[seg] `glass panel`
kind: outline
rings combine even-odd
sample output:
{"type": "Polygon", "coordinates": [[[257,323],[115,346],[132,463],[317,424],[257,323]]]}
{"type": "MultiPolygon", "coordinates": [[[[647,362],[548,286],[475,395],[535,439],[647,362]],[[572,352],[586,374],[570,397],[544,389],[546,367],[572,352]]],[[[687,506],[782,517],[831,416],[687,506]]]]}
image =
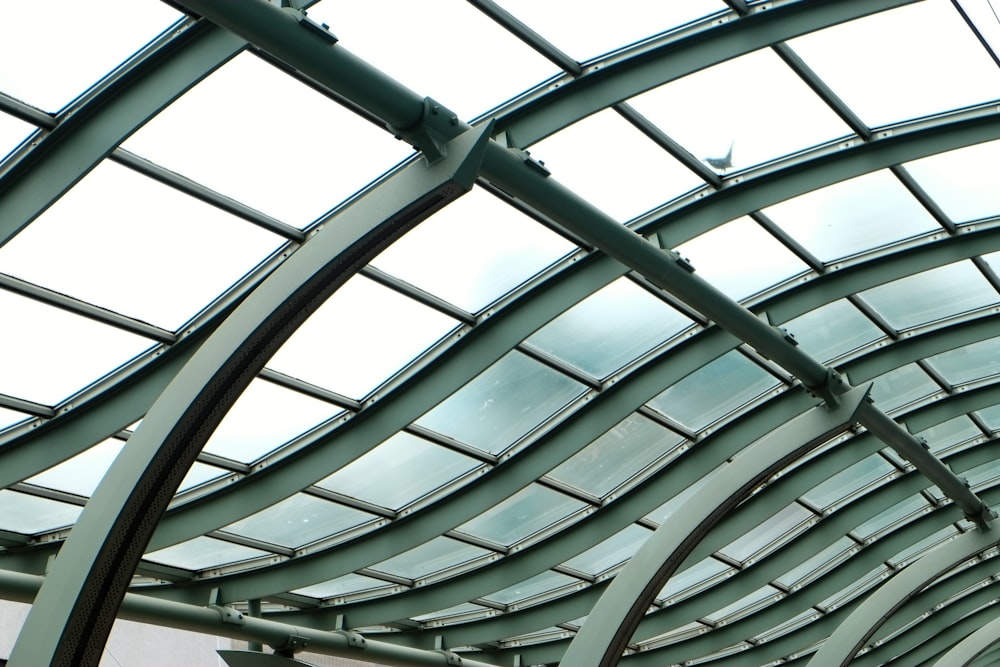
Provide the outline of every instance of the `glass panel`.
{"type": "Polygon", "coordinates": [[[227,526],[224,530],[231,533],[291,548],[296,548],[374,520],[375,516],[310,495],[299,493],[275,504],[264,510],[227,526]]]}
{"type": "Polygon", "coordinates": [[[706,583],[720,580],[725,573],[735,572],[735,569],[713,558],[709,557],[675,574],[657,596],[657,601],[675,602],[695,590],[703,588],[706,583]]]}
{"type": "Polygon", "coordinates": [[[825,103],[769,49],[762,49],[695,73],[632,99],[632,105],[697,157],[725,155],[732,141],[732,167],[738,169],[748,167],[850,134],[850,130],[825,103]],[[751,100],[753,107],[753,122],[733,123],[733,111],[751,100]]]}
{"type": "Polygon", "coordinates": [[[704,183],[698,177],[612,110],[606,110],[590,116],[543,140],[531,149],[532,157],[543,161],[555,179],[581,194],[592,204],[620,222],[624,222],[704,183]]]}
{"type": "Polygon", "coordinates": [[[579,555],[565,562],[564,566],[595,576],[605,572],[609,569],[619,565],[631,558],[652,534],[651,530],[635,524],[632,524],[579,555]]]}
{"type": "Polygon", "coordinates": [[[93,5],[72,0],[49,0],[41,13],[38,6],[31,3],[4,2],[3,20],[0,24],[0,62],[17,65],[5,67],[0,80],[0,90],[49,111],[58,110],[182,16],[163,3],[139,3],[128,0],[106,0],[96,12],[93,5]]]}
{"type": "Polygon", "coordinates": [[[759,395],[778,385],[777,379],[735,350],[726,354],[689,375],[650,401],[649,405],[671,418],[696,431],[700,430],[759,395]]]}
{"type": "Polygon", "coordinates": [[[335,598],[342,596],[355,594],[366,591],[394,592],[398,585],[361,575],[351,573],[332,580],[292,591],[294,593],[322,599],[335,598]]]}
{"type": "Polygon", "coordinates": [[[150,121],[123,144],[125,148],[290,224],[304,226],[411,153],[410,147],[336,103],[249,53],[243,53],[220,68],[150,121]]]}
{"type": "Polygon", "coordinates": [[[204,451],[248,463],[273,450],[285,442],[333,416],[343,411],[338,407],[262,380],[257,379],[252,382],[227,414],[204,447],[204,451]]]}
{"type": "Polygon", "coordinates": [[[929,445],[932,453],[938,454],[957,444],[969,441],[973,439],[983,437],[982,432],[967,416],[963,415],[922,431],[914,435],[924,438],[929,445]]]}
{"type": "Polygon", "coordinates": [[[1000,430],[1000,405],[994,406],[982,409],[976,412],[977,415],[983,419],[983,420],[991,430],[995,431],[1000,430]]]}
{"type": "Polygon", "coordinates": [[[108,439],[86,450],[78,455],[31,478],[27,482],[87,497],[91,496],[112,463],[125,444],[121,440],[108,439]]]}
{"type": "Polygon", "coordinates": [[[8,490],[0,490],[0,507],[4,508],[0,515],[0,529],[26,534],[30,535],[67,526],[75,522],[83,508],[78,506],[8,490]]]}
{"type": "Polygon", "coordinates": [[[779,242],[750,219],[744,217],[712,230],[680,246],[676,250],[691,262],[699,275],[720,290],[735,299],[742,299],[807,270],[807,266],[779,242]]]}
{"type": "Polygon", "coordinates": [[[8,427],[30,418],[29,415],[4,408],[0,408],[0,431],[8,427]]]}
{"type": "Polygon", "coordinates": [[[505,356],[464,387],[422,417],[416,423],[492,453],[499,453],[583,392],[585,387],[516,351],[505,356]]]}
{"type": "Polygon", "coordinates": [[[994,486],[1000,476],[1000,461],[991,461],[963,472],[962,476],[966,478],[971,486],[975,489],[981,487],[994,486]]]}
{"type": "Polygon", "coordinates": [[[934,369],[940,372],[948,382],[954,385],[959,385],[1000,373],[1000,339],[991,339],[960,347],[931,357],[927,360],[934,369]]]}
{"type": "Polygon", "coordinates": [[[228,472],[220,468],[198,462],[195,462],[190,469],[178,488],[178,493],[195,487],[216,478],[229,474],[228,472]]]}
{"type": "Polygon", "coordinates": [[[828,611],[833,608],[838,607],[855,597],[877,585],[896,572],[884,563],[881,563],[857,580],[836,593],[817,604],[820,609],[828,611]]]}
{"type": "Polygon", "coordinates": [[[474,469],[479,465],[477,461],[404,432],[399,432],[370,452],[317,484],[321,487],[379,505],[397,510],[474,469]]]}
{"type": "Polygon", "coordinates": [[[577,247],[478,188],[474,189],[413,229],[374,259],[372,265],[442,298],[470,312],[476,313],[577,247]]]}
{"type": "Polygon", "coordinates": [[[457,322],[436,311],[358,275],[346,283],[298,329],[269,362],[269,367],[292,376],[354,398],[362,398],[455,327],[457,322]]]}
{"type": "Polygon", "coordinates": [[[650,3],[643,0],[625,0],[613,4],[591,3],[583,6],[571,0],[551,0],[541,3],[530,0],[500,0],[499,4],[571,56],[581,62],[619,47],[727,8],[720,0],[689,0],[684,2],[650,3]],[[574,20],[567,20],[570,15],[574,20]]]}
{"type": "Polygon", "coordinates": [[[171,330],[178,328],[279,246],[280,238],[119,165],[105,161],[22,232],[0,250],[1,271],[171,330]]]}
{"type": "Polygon", "coordinates": [[[901,567],[910,562],[917,556],[934,545],[958,534],[959,531],[953,526],[948,526],[916,542],[887,560],[889,564],[897,568],[901,567]]]}
{"type": "Polygon", "coordinates": [[[864,291],[861,295],[897,329],[904,329],[997,303],[1000,299],[997,293],[971,262],[965,260],[913,275],[864,291]]]}
{"type": "Polygon", "coordinates": [[[735,620],[735,618],[745,615],[745,613],[766,600],[775,600],[782,595],[777,589],[767,585],[755,591],[711,614],[706,615],[704,618],[711,623],[718,623],[724,619],[728,621],[735,620]]]}
{"type": "Polygon", "coordinates": [[[803,351],[824,363],[850,351],[885,337],[881,330],[877,327],[854,306],[848,300],[839,300],[816,309],[787,322],[781,326],[791,332],[803,351]]]}
{"type": "Polygon", "coordinates": [[[685,488],[659,507],[648,514],[645,518],[658,524],[664,523],[699,489],[705,484],[707,479],[712,473],[692,480],[689,486],[685,488]]]}
{"type": "Polygon", "coordinates": [[[960,223],[1000,213],[1000,206],[995,189],[995,180],[991,177],[1000,158],[1000,141],[993,141],[930,156],[904,165],[911,175],[954,222],[960,223]]]}
{"type": "Polygon", "coordinates": [[[620,278],[564,313],[529,338],[526,342],[598,378],[603,378],[694,323],[664,302],[625,278],[620,278]]]}
{"type": "Polygon", "coordinates": [[[357,55],[415,91],[432,91],[435,99],[443,102],[463,120],[469,120],[537,83],[557,73],[557,67],[470,5],[442,0],[415,3],[384,0],[349,3],[328,0],[309,10],[310,17],[331,26],[334,33],[357,55]],[[430,27],[435,17],[458,29],[447,30],[447,39],[421,39],[420,48],[401,49],[401,45],[413,43],[415,26],[430,27]],[[465,57],[456,58],[455,53],[463,53],[465,57]]]}
{"type": "MultiPolygon", "coordinates": [[[[411,616],[411,619],[418,622],[423,623],[430,621],[436,621],[441,622],[450,617],[465,616],[484,616],[487,608],[481,605],[468,602],[456,605],[445,609],[423,614],[411,616]]],[[[456,622],[453,618],[452,622],[456,622]]]]}
{"type": "Polygon", "coordinates": [[[646,467],[684,442],[684,438],[666,429],[638,414],[632,414],[609,431],[552,471],[547,476],[599,497],[603,497],[646,467]]]}
{"type": "Polygon", "coordinates": [[[509,546],[572,515],[586,507],[585,503],[537,484],[533,484],[457,528],[458,531],[505,546],[509,546]]]}
{"type": "Polygon", "coordinates": [[[175,567],[195,571],[203,570],[268,555],[270,552],[260,550],[207,537],[198,537],[188,541],[146,554],[143,559],[175,567]]]}
{"type": "Polygon", "coordinates": [[[820,260],[829,262],[940,228],[937,223],[890,171],[880,171],[851,179],[778,203],[763,210],[770,218],[820,260]]]}
{"type": "Polygon", "coordinates": [[[736,540],[719,550],[719,553],[741,562],[745,562],[756,556],[772,551],[796,534],[800,533],[808,520],[814,518],[814,514],[800,505],[792,503],[736,540]]]}
{"type": "Polygon", "coordinates": [[[33,126],[19,119],[5,113],[0,112],[0,162],[35,130],[33,126]]]}
{"type": "Polygon", "coordinates": [[[389,574],[416,580],[429,574],[439,572],[490,554],[488,550],[462,543],[446,537],[438,537],[431,541],[372,566],[371,569],[389,574]]]}
{"type": "Polygon", "coordinates": [[[908,364],[874,379],[871,395],[878,407],[885,411],[891,411],[918,399],[942,391],[939,385],[932,380],[922,369],[915,364],[908,364]]]}
{"type": "Polygon", "coordinates": [[[898,470],[879,454],[875,453],[848,467],[833,474],[827,479],[803,495],[803,499],[813,506],[825,512],[838,505],[862,489],[879,481],[887,481],[898,470]]]}
{"type": "Polygon", "coordinates": [[[831,544],[775,580],[777,582],[790,588],[802,585],[830,567],[834,564],[842,561],[857,544],[848,537],[841,537],[831,544]]]}
{"type": "Polygon", "coordinates": [[[957,11],[946,0],[935,0],[880,13],[792,40],[790,44],[845,102],[870,126],[876,126],[956,108],[1000,97],[1000,74],[985,50],[972,36],[957,11]]]}
{"type": "Polygon", "coordinates": [[[483,597],[487,600],[502,604],[513,604],[560,588],[584,585],[581,580],[554,571],[546,571],[525,581],[483,597]]]}
{"type": "Polygon", "coordinates": [[[0,333],[0,393],[6,394],[45,404],[54,404],[113,370],[152,345],[151,341],[92,320],[63,311],[0,289],[0,311],[5,317],[0,333]]]}
{"type": "Polygon", "coordinates": [[[915,494],[885,510],[863,523],[851,532],[864,540],[870,539],[880,532],[890,529],[898,522],[914,515],[918,512],[929,509],[931,504],[920,494],[915,494]]]}

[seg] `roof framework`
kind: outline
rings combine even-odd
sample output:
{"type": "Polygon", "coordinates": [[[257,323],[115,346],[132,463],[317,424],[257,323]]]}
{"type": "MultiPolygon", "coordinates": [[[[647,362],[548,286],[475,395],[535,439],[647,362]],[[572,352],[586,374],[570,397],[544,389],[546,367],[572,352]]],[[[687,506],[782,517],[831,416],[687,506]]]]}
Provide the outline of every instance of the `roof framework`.
{"type": "MultiPolygon", "coordinates": [[[[36,128],[0,163],[0,287],[19,333],[4,353],[12,364],[36,323],[58,316],[99,328],[105,345],[135,350],[99,371],[37,389],[13,375],[0,389],[0,479],[7,523],[0,525],[0,595],[35,603],[12,655],[12,664],[97,664],[115,616],[247,639],[289,656],[304,649],[394,664],[930,664],[989,660],[995,616],[998,391],[996,325],[1000,296],[996,195],[980,178],[998,152],[1000,80],[989,24],[972,2],[729,2],[596,58],[577,60],[507,3],[472,1],[476,16],[562,72],[479,117],[466,119],[351,51],[349,32],[320,23],[325,7],[290,2],[187,0],[173,25],[71,102],[51,112],[0,88],[0,115],[36,128]],[[325,213],[300,222],[193,165],[178,167],[148,138],[168,114],[232,71],[246,67],[301,87],[376,136],[415,149],[401,164],[344,199],[281,186],[305,180],[316,164],[262,165],[282,202],[315,197],[325,213]],[[33,241],[47,251],[66,243],[48,230],[65,210],[80,219],[114,209],[107,195],[89,210],[83,197],[109,174],[200,207],[198,221],[225,214],[233,243],[181,237],[216,264],[256,233],[263,240],[235,276],[178,316],[153,314],[163,297],[145,294],[148,311],[29,268],[33,241]],[[843,26],[928,19],[945,15],[959,30],[969,90],[894,111],[875,108],[848,83],[861,73],[830,71],[817,44],[843,26]],[[744,164],[739,158],[752,111],[734,113],[726,158],[698,158],[702,144],[662,109],[698,102],[711,71],[772,56],[838,130],[744,164]],[[610,118],[655,159],[620,151],[612,134],[572,134],[610,118]],[[357,355],[301,342],[309,329],[328,339],[357,328],[357,355]],[[583,174],[557,168],[563,139],[592,153],[583,174]],[[490,288],[478,296],[449,290],[474,270],[490,288]],[[490,223],[479,232],[439,223],[450,213],[490,223]],[[379,363],[384,369],[353,385],[342,378],[379,363]],[[667,163],[662,186],[638,187],[667,163]],[[417,235],[437,223],[447,231],[427,242],[417,235]],[[436,283],[429,267],[437,262],[449,277],[436,283]]],[[[286,133],[279,143],[309,143],[307,133],[286,133]]],[[[274,124],[303,128],[297,115],[274,124]]],[[[817,110],[802,126],[825,124],[817,110]]]]}

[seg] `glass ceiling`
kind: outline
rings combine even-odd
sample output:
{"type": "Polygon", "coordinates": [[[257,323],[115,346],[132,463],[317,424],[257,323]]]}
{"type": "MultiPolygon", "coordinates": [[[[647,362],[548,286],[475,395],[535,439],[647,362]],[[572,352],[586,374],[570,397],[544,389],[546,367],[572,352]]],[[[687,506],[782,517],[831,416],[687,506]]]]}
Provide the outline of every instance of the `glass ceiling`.
{"type": "MultiPolygon", "coordinates": [[[[1000,203],[993,166],[1000,160],[1000,21],[988,0],[826,3],[809,0],[592,3],[436,0],[431,3],[255,0],[240,8],[218,0],[116,2],[99,7],[61,0],[46,5],[47,21],[25,2],[0,8],[0,429],[0,596],[47,609],[46,586],[95,585],[84,561],[50,560],[55,553],[85,554],[84,524],[106,568],[125,573],[101,590],[111,611],[74,606],[76,618],[131,617],[139,595],[191,614],[210,603],[314,633],[359,632],[369,648],[312,641],[309,649],[384,664],[409,664],[391,651],[455,652],[472,665],[555,665],[609,620],[599,600],[615,599],[660,536],[688,531],[699,501],[715,488],[720,510],[673,559],[667,578],[648,580],[632,625],[602,664],[806,665],[865,598],[939,547],[996,528],[962,503],[1000,504],[996,438],[1000,423],[1000,203]],[[872,403],[817,434],[788,434],[791,421],[836,413],[844,389],[816,378],[815,367],[871,391],[872,403]],[[724,487],[733,466],[755,464],[770,433],[791,449],[741,488],[724,487]],[[108,556],[117,529],[139,508],[132,556],[108,556]],[[887,415],[894,442],[863,415],[887,415]],[[323,59],[344,53],[343,73],[323,59]],[[926,472],[942,460],[946,479],[926,472]]],[[[963,561],[859,642],[857,664],[930,665],[978,627],[950,633],[947,614],[921,611],[993,601],[945,582],[997,571],[963,561]]],[[[30,615],[9,663],[28,665],[41,638],[30,615]]],[[[166,612],[145,622],[175,623],[166,612]]]]}

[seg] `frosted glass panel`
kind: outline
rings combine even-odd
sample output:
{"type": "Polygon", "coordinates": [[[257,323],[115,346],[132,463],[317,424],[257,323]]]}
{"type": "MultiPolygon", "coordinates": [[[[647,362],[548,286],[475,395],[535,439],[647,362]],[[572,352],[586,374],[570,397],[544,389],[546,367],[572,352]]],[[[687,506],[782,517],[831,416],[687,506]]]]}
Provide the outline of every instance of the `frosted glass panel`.
{"type": "Polygon", "coordinates": [[[657,597],[658,600],[665,600],[681,594],[691,589],[704,584],[728,571],[734,569],[716,559],[709,557],[679,572],[672,577],[661,591],[657,597]]]}
{"type": "Polygon", "coordinates": [[[461,543],[446,537],[439,537],[429,542],[386,560],[371,566],[371,569],[386,573],[413,579],[418,579],[429,574],[453,567],[491,553],[485,549],[461,543]]]}
{"type": "Polygon", "coordinates": [[[398,509],[479,466],[477,461],[401,431],[367,454],[317,484],[324,488],[392,509],[398,509]]]}
{"type": "Polygon", "coordinates": [[[122,441],[114,439],[108,439],[88,449],[74,457],[43,472],[29,479],[31,483],[87,497],[91,496],[99,483],[124,445],[122,441]]]}
{"type": "Polygon", "coordinates": [[[1000,141],[992,141],[955,150],[921,159],[904,165],[908,171],[950,218],[957,223],[1000,214],[1000,198],[995,187],[995,166],[1000,160],[1000,141]]]}
{"type": "Polygon", "coordinates": [[[744,217],[719,227],[677,247],[677,251],[693,265],[700,276],[732,298],[739,300],[805,271],[808,267],[784,246],[750,219],[744,217]]]}
{"type": "Polygon", "coordinates": [[[802,350],[822,362],[828,361],[845,353],[884,337],[884,333],[847,300],[839,300],[818,308],[781,325],[792,334],[802,350]]]}
{"type": "Polygon", "coordinates": [[[904,329],[961,313],[965,311],[997,303],[1000,299],[997,293],[970,261],[962,261],[897,280],[863,292],[861,296],[868,302],[897,329],[904,329]]]}
{"type": "Polygon", "coordinates": [[[651,406],[695,431],[699,430],[778,384],[778,380],[737,352],[732,351],[692,373],[650,401],[651,406]]]}
{"type": "Polygon", "coordinates": [[[413,229],[374,259],[372,265],[471,312],[479,311],[577,247],[482,190],[474,189],[413,229]]]}
{"type": "Polygon", "coordinates": [[[784,201],[763,210],[770,218],[820,260],[828,262],[940,228],[934,219],[889,171],[880,171],[851,179],[784,201]]]}
{"type": "Polygon", "coordinates": [[[652,534],[651,530],[632,524],[583,553],[565,562],[565,566],[596,576],[632,557],[652,534]]]}
{"type": "Polygon", "coordinates": [[[536,596],[555,589],[576,584],[582,586],[582,581],[573,577],[553,571],[546,571],[523,582],[488,595],[483,598],[502,604],[511,604],[524,599],[536,596]]]}
{"type": "Polygon", "coordinates": [[[876,405],[884,411],[890,411],[918,399],[943,390],[926,373],[915,364],[908,364],[878,377],[874,379],[871,395],[876,405]]]}
{"type": "Polygon", "coordinates": [[[75,522],[83,508],[78,506],[8,490],[0,490],[0,506],[4,509],[0,514],[0,529],[29,535],[67,526],[75,522]]]}
{"type": "Polygon", "coordinates": [[[832,563],[843,558],[843,554],[856,545],[854,541],[847,537],[842,537],[837,540],[782,576],[776,579],[777,582],[789,587],[799,584],[832,563]]]}
{"type": "Polygon", "coordinates": [[[298,594],[323,599],[358,593],[365,591],[371,591],[392,589],[396,585],[366,576],[351,573],[329,581],[292,591],[298,594]]]}
{"type": "Polygon", "coordinates": [[[851,532],[861,538],[866,539],[886,529],[904,518],[909,517],[920,510],[929,507],[928,501],[921,495],[917,494],[902,501],[883,511],[871,519],[863,523],[851,532]]]}
{"type": "Polygon", "coordinates": [[[229,525],[223,529],[234,534],[249,537],[285,547],[296,548],[360,525],[376,518],[372,515],[313,496],[300,493],[273,505],[267,509],[229,525]]]}
{"type": "Polygon", "coordinates": [[[731,160],[733,169],[742,169],[849,134],[850,130],[771,49],[762,49],[692,74],[643,94],[629,101],[634,107],[697,157],[725,155],[731,142],[733,149],[731,160]],[[753,122],[733,123],[733,110],[749,103],[753,105],[753,122]]]}
{"type": "Polygon", "coordinates": [[[498,505],[459,527],[459,531],[505,546],[511,545],[561,520],[584,507],[583,503],[568,496],[539,485],[531,485],[498,505]]]}
{"type": "Polygon", "coordinates": [[[493,453],[499,453],[581,393],[585,387],[516,351],[505,356],[475,379],[418,420],[418,424],[493,453]]]}
{"type": "Polygon", "coordinates": [[[801,527],[807,520],[814,517],[813,513],[798,504],[794,503],[789,505],[736,540],[719,550],[719,552],[736,560],[743,562],[761,552],[769,552],[785,541],[790,533],[801,527]]]}
{"type": "Polygon", "coordinates": [[[179,568],[198,571],[267,555],[271,552],[260,550],[207,537],[199,537],[170,547],[146,554],[145,559],[179,568]]]}
{"type": "Polygon", "coordinates": [[[0,161],[14,149],[36,129],[33,126],[19,119],[4,113],[0,112],[0,161]]]}
{"type": "Polygon", "coordinates": [[[654,461],[668,453],[685,440],[682,437],[658,425],[647,418],[634,413],[568,460],[553,470],[548,476],[594,495],[602,497],[616,488],[654,461]]]}
{"type": "Polygon", "coordinates": [[[922,431],[914,435],[924,438],[930,446],[930,450],[935,453],[945,450],[951,446],[975,438],[983,436],[983,433],[967,416],[963,415],[922,431]]]}
{"type": "Polygon", "coordinates": [[[346,283],[299,328],[268,363],[270,368],[350,397],[361,399],[455,327],[457,322],[428,307],[358,275],[346,283]]]}
{"type": "Polygon", "coordinates": [[[0,430],[1,430],[30,418],[27,414],[4,408],[0,408],[0,430]]]}
{"type": "Polygon", "coordinates": [[[530,344],[563,360],[598,378],[602,378],[694,323],[668,305],[625,278],[620,278],[558,317],[527,340],[530,344]]]}
{"type": "Polygon", "coordinates": [[[961,384],[989,376],[1000,372],[1000,339],[990,339],[981,342],[961,347],[929,358],[928,362],[943,375],[948,382],[955,385],[961,384]]]}
{"type": "Polygon", "coordinates": [[[833,474],[827,479],[802,496],[809,504],[824,511],[834,506],[866,486],[872,484],[881,479],[887,479],[889,475],[897,470],[892,464],[880,455],[873,454],[841,471],[833,474]]]}

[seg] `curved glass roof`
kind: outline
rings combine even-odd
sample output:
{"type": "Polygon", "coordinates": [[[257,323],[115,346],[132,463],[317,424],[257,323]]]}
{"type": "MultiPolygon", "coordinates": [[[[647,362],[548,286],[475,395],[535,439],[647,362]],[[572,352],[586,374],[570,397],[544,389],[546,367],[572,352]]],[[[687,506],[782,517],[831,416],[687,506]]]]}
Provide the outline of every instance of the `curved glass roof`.
{"type": "Polygon", "coordinates": [[[837,650],[858,664],[931,665],[994,619],[1000,469],[995,438],[1000,425],[1000,206],[993,172],[1000,157],[1000,21],[987,0],[542,3],[502,0],[399,2],[152,0],[88,6],[49,2],[54,21],[24,3],[0,10],[0,358],[0,598],[34,602],[9,664],[95,664],[114,615],[258,642],[285,657],[307,650],[387,664],[564,665],[826,664],[837,650]],[[856,619],[893,594],[901,596],[882,620],[855,631],[856,619]]]}

